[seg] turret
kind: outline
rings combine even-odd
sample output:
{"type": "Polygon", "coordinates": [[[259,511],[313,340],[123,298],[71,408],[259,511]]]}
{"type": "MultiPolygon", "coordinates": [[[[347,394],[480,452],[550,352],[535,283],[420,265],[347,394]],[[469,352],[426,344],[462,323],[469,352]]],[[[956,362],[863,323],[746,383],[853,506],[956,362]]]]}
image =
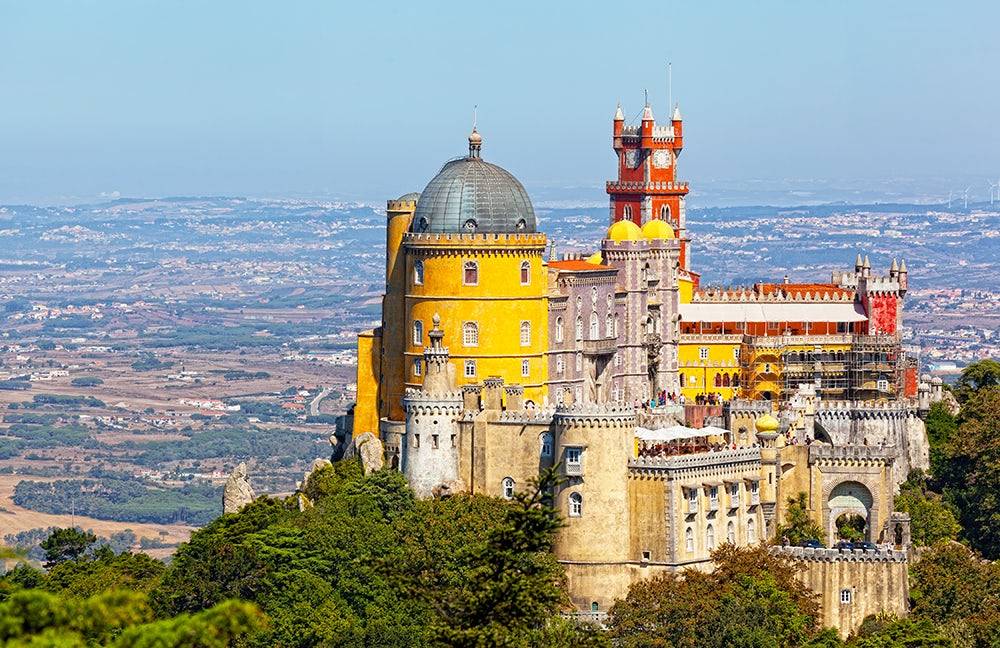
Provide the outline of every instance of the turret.
{"type": "Polygon", "coordinates": [[[868,255],[865,255],[861,270],[862,270],[862,276],[866,277],[870,276],[871,267],[870,262],[868,255]]]}
{"type": "Polygon", "coordinates": [[[906,263],[904,259],[900,265],[898,273],[898,280],[901,294],[905,293],[908,288],[908,273],[906,263]]]}
{"type": "Polygon", "coordinates": [[[856,258],[855,265],[854,269],[855,273],[860,273],[862,269],[863,265],[862,257],[860,253],[858,253],[856,258]]]}
{"type": "Polygon", "coordinates": [[[641,149],[648,149],[652,148],[653,132],[655,123],[652,109],[648,101],[644,108],[641,121],[641,149]]]}
{"type": "Polygon", "coordinates": [[[672,117],[672,122],[674,134],[674,153],[679,156],[679,155],[683,147],[683,130],[681,113],[679,109],[679,104],[675,104],[675,105],[672,117]]]}
{"type": "Polygon", "coordinates": [[[624,126],[624,114],[620,102],[616,108],[613,120],[613,148],[618,151],[621,147],[621,139],[624,126]]]}

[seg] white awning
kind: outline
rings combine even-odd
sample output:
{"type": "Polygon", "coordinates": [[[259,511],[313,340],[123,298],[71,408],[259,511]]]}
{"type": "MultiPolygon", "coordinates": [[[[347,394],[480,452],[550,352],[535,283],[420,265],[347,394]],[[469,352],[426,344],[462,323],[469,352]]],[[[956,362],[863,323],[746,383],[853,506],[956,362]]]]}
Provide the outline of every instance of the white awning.
{"type": "Polygon", "coordinates": [[[638,427],[635,431],[635,437],[641,441],[663,442],[696,438],[701,438],[716,434],[710,428],[696,429],[679,425],[654,430],[638,427]]]}
{"type": "Polygon", "coordinates": [[[868,320],[858,304],[840,302],[836,303],[813,302],[809,303],[692,303],[680,304],[679,308],[682,321],[693,322],[855,322],[868,320]]]}

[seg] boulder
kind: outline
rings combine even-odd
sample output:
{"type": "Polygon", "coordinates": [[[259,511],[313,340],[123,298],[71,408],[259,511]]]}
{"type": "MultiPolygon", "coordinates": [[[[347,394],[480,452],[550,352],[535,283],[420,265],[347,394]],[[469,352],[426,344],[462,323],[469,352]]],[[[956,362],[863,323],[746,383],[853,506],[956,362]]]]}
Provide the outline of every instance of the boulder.
{"type": "Polygon", "coordinates": [[[343,459],[352,459],[356,457],[360,458],[365,476],[381,469],[384,465],[384,449],[380,439],[370,432],[366,432],[351,440],[343,454],[343,459]]]}
{"type": "Polygon", "coordinates": [[[223,514],[238,512],[254,500],[256,496],[250,484],[248,470],[246,463],[240,463],[231,473],[225,485],[223,495],[223,514]]]}

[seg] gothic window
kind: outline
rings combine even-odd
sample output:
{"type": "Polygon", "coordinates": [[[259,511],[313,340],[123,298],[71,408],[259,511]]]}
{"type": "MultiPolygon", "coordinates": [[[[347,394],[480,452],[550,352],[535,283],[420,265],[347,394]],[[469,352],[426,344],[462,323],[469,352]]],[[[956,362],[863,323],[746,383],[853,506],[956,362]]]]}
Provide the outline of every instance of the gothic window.
{"type": "Polygon", "coordinates": [[[738,374],[734,373],[732,376],[732,380],[731,383],[733,387],[739,387],[739,378],[738,374]]]}
{"type": "Polygon", "coordinates": [[[695,548],[694,541],[694,532],[692,527],[688,527],[685,532],[685,548],[688,553],[693,553],[695,548]]]}
{"type": "Polygon", "coordinates": [[[521,373],[522,377],[528,377],[530,374],[530,363],[528,359],[523,359],[521,366],[521,373]]]}
{"type": "Polygon", "coordinates": [[[575,334],[575,338],[578,342],[583,339],[583,320],[582,316],[578,315],[576,319],[575,334]]]}
{"type": "Polygon", "coordinates": [[[505,477],[502,481],[502,496],[507,500],[513,499],[515,486],[515,481],[510,477],[505,477]]]}
{"type": "Polygon", "coordinates": [[[645,333],[650,335],[655,333],[654,321],[652,317],[648,316],[645,322],[645,333]]]}
{"type": "Polygon", "coordinates": [[[415,320],[413,323],[412,340],[412,344],[415,346],[419,346],[423,344],[423,323],[419,320],[415,320]]]}
{"type": "Polygon", "coordinates": [[[578,295],[576,298],[576,307],[578,314],[582,309],[582,304],[583,306],[582,297],[578,295]]]}
{"type": "Polygon", "coordinates": [[[846,588],[841,590],[840,595],[840,602],[843,604],[851,604],[853,601],[853,592],[850,588],[846,588]]]}
{"type": "Polygon", "coordinates": [[[422,366],[421,359],[417,358],[413,360],[413,375],[417,377],[422,376],[422,366]]]}
{"type": "Polygon", "coordinates": [[[715,387],[722,387],[722,375],[720,374],[716,374],[714,378],[715,387]]]}
{"type": "Polygon", "coordinates": [[[590,318],[590,339],[595,340],[599,338],[599,320],[598,316],[596,312],[592,312],[590,318]]]}
{"type": "Polygon", "coordinates": [[[757,543],[757,539],[756,534],[755,523],[754,519],[750,518],[747,522],[747,542],[752,545],[757,543]]]}
{"type": "Polygon", "coordinates": [[[463,280],[464,285],[474,286],[478,284],[478,264],[474,261],[468,261],[464,263],[463,280]]]}
{"type": "Polygon", "coordinates": [[[478,346],[479,340],[479,333],[478,324],[475,322],[465,322],[463,325],[463,346],[470,347],[474,347],[478,346]]]}
{"type": "Polygon", "coordinates": [[[553,434],[546,432],[541,435],[541,457],[552,457],[553,453],[553,434]]]}
{"type": "Polygon", "coordinates": [[[522,321],[520,325],[520,346],[525,347],[530,346],[531,342],[531,326],[529,321],[522,321]]]}
{"type": "Polygon", "coordinates": [[[612,311],[614,306],[613,301],[613,297],[611,293],[608,293],[606,300],[607,302],[607,309],[608,311],[612,311]]]}
{"type": "Polygon", "coordinates": [[[722,386],[725,387],[730,387],[730,379],[729,374],[723,374],[722,377],[722,386]]]}
{"type": "Polygon", "coordinates": [[[558,343],[563,343],[564,337],[563,318],[560,316],[556,318],[555,329],[555,341],[558,343]]]}
{"type": "Polygon", "coordinates": [[[520,281],[521,285],[530,285],[530,262],[526,260],[521,263],[520,268],[520,281]]]}
{"type": "Polygon", "coordinates": [[[563,355],[559,355],[556,359],[556,371],[557,375],[563,375],[565,368],[565,363],[563,355]]]}
{"type": "Polygon", "coordinates": [[[596,305],[598,298],[598,289],[595,285],[594,287],[593,285],[591,293],[592,304],[596,305]]]}
{"type": "Polygon", "coordinates": [[[664,222],[669,222],[671,213],[669,205],[665,204],[661,206],[660,215],[661,220],[666,221],[664,222]]]}
{"type": "Polygon", "coordinates": [[[727,526],[727,543],[734,545],[736,544],[735,527],[734,522],[730,521],[727,526]]]}
{"type": "Polygon", "coordinates": [[[577,352],[575,359],[575,366],[577,372],[582,371],[583,366],[583,358],[582,353],[577,352]]]}
{"type": "Polygon", "coordinates": [[[464,364],[464,376],[468,378],[474,378],[476,375],[476,360],[466,360],[464,364]]]}
{"type": "Polygon", "coordinates": [[[630,205],[623,206],[623,210],[622,214],[623,220],[631,220],[632,216],[632,210],[630,205]]]}
{"type": "Polygon", "coordinates": [[[650,267],[647,262],[643,267],[641,271],[641,280],[644,284],[649,281],[650,273],[650,267]]]}
{"type": "Polygon", "coordinates": [[[423,284],[424,278],[424,265],[422,260],[415,260],[413,268],[414,270],[413,281],[415,285],[419,285],[423,284]]]}
{"type": "Polygon", "coordinates": [[[706,549],[710,551],[715,549],[715,536],[714,525],[709,524],[706,531],[706,549]]]}
{"type": "Polygon", "coordinates": [[[583,497],[578,493],[575,492],[570,494],[569,499],[569,517],[581,517],[582,513],[583,497]]]}
{"type": "Polygon", "coordinates": [[[613,314],[609,312],[607,315],[605,325],[606,333],[605,337],[610,338],[615,337],[614,332],[614,318],[613,314]]]}
{"type": "Polygon", "coordinates": [[[615,314],[614,323],[614,337],[618,337],[620,334],[620,318],[618,314],[615,314]]]}

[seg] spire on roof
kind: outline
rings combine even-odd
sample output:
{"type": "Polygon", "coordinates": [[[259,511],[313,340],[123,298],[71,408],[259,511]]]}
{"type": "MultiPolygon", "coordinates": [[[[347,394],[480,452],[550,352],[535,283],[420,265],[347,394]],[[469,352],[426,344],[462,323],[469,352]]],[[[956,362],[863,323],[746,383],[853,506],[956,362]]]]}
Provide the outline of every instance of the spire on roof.
{"type": "Polygon", "coordinates": [[[904,273],[908,273],[906,263],[904,258],[901,263],[899,269],[900,274],[904,273]]]}
{"type": "Polygon", "coordinates": [[[890,272],[897,272],[899,268],[899,267],[895,258],[893,258],[890,269],[890,272]]]}
{"type": "Polygon", "coordinates": [[[674,107],[672,118],[673,121],[682,121],[681,113],[679,109],[679,101],[674,107]]]}
{"type": "Polygon", "coordinates": [[[654,118],[651,106],[647,101],[644,108],[642,116],[642,121],[648,121],[646,120],[652,121],[654,118]]]}
{"type": "Polygon", "coordinates": [[[866,269],[870,269],[870,263],[868,255],[865,255],[862,267],[866,269]]]}
{"type": "Polygon", "coordinates": [[[615,113],[614,117],[614,121],[624,121],[624,116],[622,108],[620,102],[618,102],[615,113]]]}

